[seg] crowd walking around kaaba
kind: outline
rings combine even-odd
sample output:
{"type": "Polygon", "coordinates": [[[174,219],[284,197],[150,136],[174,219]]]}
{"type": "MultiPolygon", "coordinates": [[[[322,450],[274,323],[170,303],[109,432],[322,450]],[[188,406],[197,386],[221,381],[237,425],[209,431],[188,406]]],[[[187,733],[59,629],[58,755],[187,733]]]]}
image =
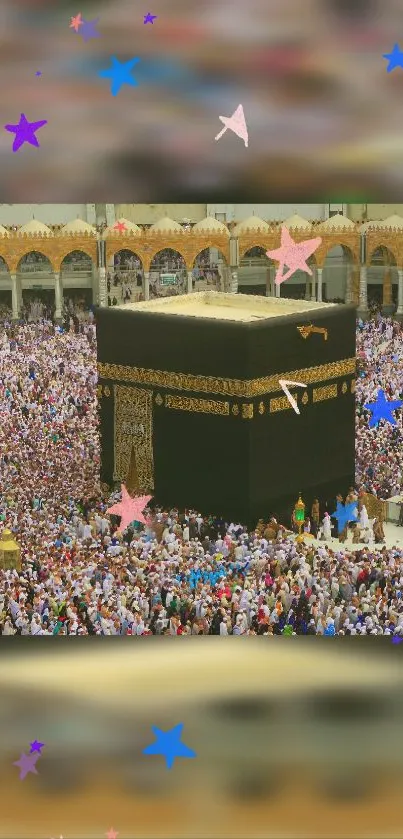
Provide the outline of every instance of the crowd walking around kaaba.
{"type": "MultiPolygon", "coordinates": [[[[151,510],[146,527],[133,523],[122,535],[118,529],[119,519],[105,512],[119,497],[119,491],[107,496],[100,487],[97,401],[96,332],[93,313],[76,308],[66,312],[63,327],[53,324],[50,312],[30,311],[20,323],[12,323],[6,310],[0,315],[0,530],[9,527],[22,547],[22,570],[0,570],[0,633],[4,635],[272,635],[403,634],[403,548],[385,546],[381,529],[368,528],[363,504],[360,511],[362,530],[368,530],[368,543],[355,550],[329,541],[332,526],[320,499],[312,511],[311,526],[323,539],[315,548],[309,537],[301,544],[289,536],[290,523],[269,518],[250,533],[241,522],[223,522],[217,510],[207,517],[190,510],[151,510]]],[[[357,384],[356,486],[350,490],[358,500],[364,491],[385,499],[401,492],[403,468],[403,411],[396,411],[396,427],[382,422],[377,429],[370,429],[364,405],[382,387],[389,398],[403,397],[403,344],[400,325],[378,317],[357,325],[357,353],[359,361],[357,384]]]]}

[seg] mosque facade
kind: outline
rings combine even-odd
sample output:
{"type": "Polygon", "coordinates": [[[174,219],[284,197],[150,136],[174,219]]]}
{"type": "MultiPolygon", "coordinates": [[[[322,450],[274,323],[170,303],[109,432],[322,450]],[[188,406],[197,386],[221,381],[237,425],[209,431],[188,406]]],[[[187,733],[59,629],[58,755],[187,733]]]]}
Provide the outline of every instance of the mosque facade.
{"type": "Polygon", "coordinates": [[[131,301],[206,289],[325,302],[355,303],[361,316],[366,318],[370,301],[380,303],[384,314],[403,319],[403,205],[338,204],[294,205],[154,204],[4,205],[0,206],[0,301],[10,306],[14,320],[18,319],[23,301],[31,296],[46,297],[55,303],[57,319],[61,316],[63,297],[82,295],[86,302],[104,306],[113,303],[115,277],[131,286],[131,301]],[[312,275],[298,271],[284,284],[275,287],[276,264],[265,255],[279,245],[282,225],[286,225],[295,240],[320,236],[323,242],[309,261],[312,275]]]}

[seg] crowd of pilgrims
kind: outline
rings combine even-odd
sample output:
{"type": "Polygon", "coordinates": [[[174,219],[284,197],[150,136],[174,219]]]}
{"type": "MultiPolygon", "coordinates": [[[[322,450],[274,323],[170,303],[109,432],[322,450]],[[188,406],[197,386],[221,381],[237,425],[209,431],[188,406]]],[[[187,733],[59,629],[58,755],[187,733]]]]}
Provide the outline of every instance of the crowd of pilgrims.
{"type": "MultiPolygon", "coordinates": [[[[119,487],[111,494],[100,484],[97,400],[96,329],[93,312],[71,301],[65,305],[63,325],[53,324],[51,311],[28,308],[20,322],[12,324],[9,311],[0,311],[0,530],[8,526],[21,546],[22,570],[0,570],[0,633],[4,635],[114,635],[182,635],[403,634],[403,548],[385,546],[382,531],[369,536],[366,545],[354,550],[329,540],[331,531],[330,511],[315,503],[304,529],[318,531],[322,540],[314,545],[310,539],[299,545],[290,534],[292,525],[269,516],[250,533],[241,522],[224,522],[219,515],[203,516],[196,511],[150,509],[146,527],[135,522],[121,534],[118,529],[119,518],[108,515],[105,510],[120,498],[119,487]]],[[[357,384],[357,477],[350,496],[359,500],[362,490],[386,498],[401,491],[403,455],[402,411],[395,411],[397,427],[382,422],[377,429],[370,429],[364,405],[382,386],[390,399],[401,397],[403,388],[402,335],[398,323],[379,317],[357,325],[357,350],[360,363],[357,384]]],[[[360,525],[368,529],[368,514],[360,503],[360,525]]]]}

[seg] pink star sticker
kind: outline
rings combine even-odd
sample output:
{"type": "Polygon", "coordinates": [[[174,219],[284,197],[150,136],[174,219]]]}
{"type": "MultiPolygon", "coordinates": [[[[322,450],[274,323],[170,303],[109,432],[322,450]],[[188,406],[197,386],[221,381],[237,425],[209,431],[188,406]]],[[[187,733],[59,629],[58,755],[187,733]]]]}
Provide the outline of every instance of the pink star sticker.
{"type": "Polygon", "coordinates": [[[107,834],[107,839],[117,839],[118,835],[118,831],[117,833],[113,828],[110,828],[109,832],[107,834]]]}
{"type": "Polygon", "coordinates": [[[121,521],[119,527],[119,531],[123,532],[131,522],[135,521],[146,524],[146,520],[142,512],[152,497],[151,495],[146,495],[133,498],[129,495],[125,485],[122,483],[121,487],[122,495],[122,500],[107,510],[107,513],[117,515],[121,517],[121,521]]]}
{"type": "Polygon", "coordinates": [[[71,20],[70,28],[73,28],[77,33],[79,29],[79,28],[83,23],[83,22],[81,14],[80,12],[76,17],[72,17],[71,20]]]}
{"type": "Polygon", "coordinates": [[[214,139],[216,140],[220,139],[227,129],[231,130],[239,137],[244,140],[245,147],[248,147],[248,133],[242,104],[241,103],[231,117],[218,116],[219,118],[225,126],[214,139]]]}
{"type": "Polygon", "coordinates": [[[118,230],[120,233],[128,229],[124,223],[125,222],[117,221],[113,228],[114,230],[118,230]]]}
{"type": "Polygon", "coordinates": [[[319,237],[298,243],[294,242],[287,228],[283,225],[281,233],[281,246],[273,251],[267,251],[266,255],[274,260],[279,261],[279,265],[274,282],[278,285],[291,277],[298,269],[312,275],[312,271],[307,264],[306,261],[319,246],[323,240],[319,237]],[[287,266],[289,270],[283,275],[283,267],[287,266]]]}

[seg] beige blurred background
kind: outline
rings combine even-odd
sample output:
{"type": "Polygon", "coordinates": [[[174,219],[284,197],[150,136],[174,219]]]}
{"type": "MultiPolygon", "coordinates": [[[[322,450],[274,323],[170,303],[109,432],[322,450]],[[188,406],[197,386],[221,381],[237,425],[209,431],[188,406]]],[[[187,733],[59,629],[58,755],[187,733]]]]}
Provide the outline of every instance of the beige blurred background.
{"type": "Polygon", "coordinates": [[[146,0],[99,0],[82,4],[65,0],[3,0],[0,5],[1,125],[18,122],[21,111],[32,121],[48,118],[49,124],[38,132],[40,150],[26,145],[13,155],[11,134],[0,131],[0,195],[3,201],[67,202],[96,201],[200,200],[208,193],[212,200],[255,200],[338,199],[347,202],[401,198],[403,171],[403,69],[388,74],[383,57],[403,35],[400,0],[227,0],[146,0]],[[137,55],[142,61],[133,68],[138,88],[125,87],[113,98],[107,81],[98,78],[97,71],[109,66],[111,54],[123,61],[137,55]],[[249,131],[249,149],[229,130],[217,143],[214,138],[222,126],[218,115],[230,115],[242,102],[249,131]],[[99,17],[100,38],[85,42],[69,28],[70,18],[79,11],[87,18],[99,17]],[[144,26],[143,16],[149,11],[158,19],[144,26]]]}
{"type": "Polygon", "coordinates": [[[119,839],[284,839],[400,838],[403,826],[402,663],[400,647],[387,643],[343,643],[274,639],[218,644],[210,640],[137,640],[126,638],[117,644],[80,640],[80,646],[57,639],[49,653],[41,640],[2,645],[0,668],[0,839],[97,839],[104,837],[111,826],[119,832],[119,839]],[[167,771],[163,757],[142,755],[143,747],[154,741],[151,725],[167,730],[183,721],[182,740],[197,752],[195,760],[177,759],[172,770],[167,771]],[[20,781],[18,769],[12,765],[35,738],[46,744],[37,765],[38,773],[20,781]]]}

